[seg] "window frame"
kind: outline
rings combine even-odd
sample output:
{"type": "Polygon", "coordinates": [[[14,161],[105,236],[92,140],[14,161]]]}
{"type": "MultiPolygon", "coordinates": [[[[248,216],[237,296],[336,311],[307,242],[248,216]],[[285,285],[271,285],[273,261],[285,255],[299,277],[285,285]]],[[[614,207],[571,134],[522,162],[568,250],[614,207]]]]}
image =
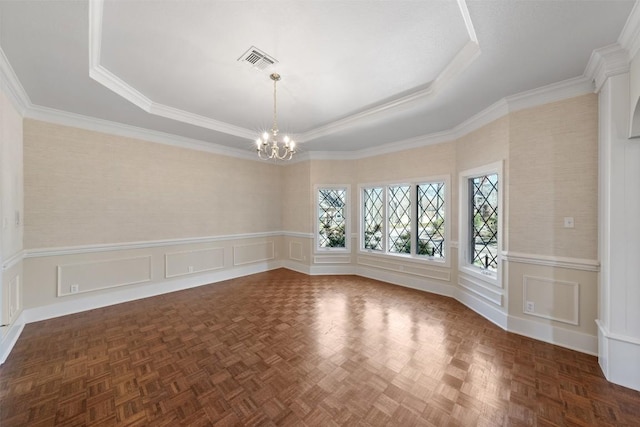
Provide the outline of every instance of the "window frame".
{"type": "Polygon", "coordinates": [[[503,273],[502,262],[502,254],[504,227],[503,227],[505,211],[504,210],[504,184],[503,161],[496,162],[459,172],[459,234],[458,267],[459,271],[497,286],[501,286],[503,273]],[[470,187],[469,180],[478,177],[492,174],[496,174],[498,178],[497,183],[497,187],[498,195],[497,199],[498,207],[497,230],[497,267],[495,272],[481,268],[471,263],[471,206],[470,187]]]}
{"type": "Polygon", "coordinates": [[[350,185],[342,184],[318,184],[314,186],[314,254],[320,254],[329,252],[334,253],[351,253],[351,214],[350,185]],[[344,212],[346,216],[345,221],[345,247],[320,247],[320,243],[319,234],[320,230],[319,223],[319,214],[320,190],[345,190],[345,205],[344,212]]]}
{"type": "Polygon", "coordinates": [[[358,184],[358,254],[397,258],[428,263],[443,267],[451,267],[451,225],[452,219],[450,175],[437,175],[407,180],[358,184]],[[417,245],[418,215],[417,190],[418,185],[430,184],[443,183],[444,187],[444,233],[443,256],[439,257],[416,254],[417,245]],[[389,252],[389,199],[388,195],[390,187],[406,186],[410,186],[411,216],[411,253],[389,252]],[[364,190],[372,188],[382,188],[383,198],[382,250],[364,249],[364,190]]]}

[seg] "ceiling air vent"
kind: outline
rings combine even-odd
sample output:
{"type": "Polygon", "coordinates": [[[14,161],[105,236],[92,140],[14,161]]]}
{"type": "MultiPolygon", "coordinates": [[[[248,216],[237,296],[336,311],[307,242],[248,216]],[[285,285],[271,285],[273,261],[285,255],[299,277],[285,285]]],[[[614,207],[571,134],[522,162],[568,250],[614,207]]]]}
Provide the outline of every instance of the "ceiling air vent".
{"type": "Polygon", "coordinates": [[[254,46],[252,46],[237,60],[243,62],[257,69],[263,70],[274,64],[278,62],[277,60],[254,46]]]}

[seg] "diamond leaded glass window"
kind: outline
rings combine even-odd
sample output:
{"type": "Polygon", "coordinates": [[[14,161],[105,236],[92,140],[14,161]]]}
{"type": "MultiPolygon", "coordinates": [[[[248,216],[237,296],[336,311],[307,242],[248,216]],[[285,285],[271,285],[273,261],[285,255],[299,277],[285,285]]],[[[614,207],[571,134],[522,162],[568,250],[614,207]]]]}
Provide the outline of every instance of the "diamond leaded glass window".
{"type": "Polygon", "coordinates": [[[394,253],[411,253],[411,206],[410,185],[402,185],[400,186],[390,186],[388,189],[388,206],[389,210],[388,231],[388,251],[394,253]]]}
{"type": "Polygon", "coordinates": [[[382,241],[383,235],[384,208],[383,193],[383,188],[367,188],[363,190],[363,233],[362,240],[364,249],[370,250],[383,251],[382,241]]]}
{"type": "Polygon", "coordinates": [[[490,174],[469,179],[470,211],[470,226],[471,230],[470,237],[470,244],[471,264],[486,270],[497,272],[498,263],[498,174],[490,174]]]}
{"type": "Polygon", "coordinates": [[[445,193],[444,182],[417,184],[417,241],[416,254],[437,258],[443,258],[445,253],[444,243],[445,241],[445,193]]]}
{"type": "Polygon", "coordinates": [[[346,232],[346,189],[342,188],[323,188],[318,190],[318,244],[319,248],[346,248],[346,242],[345,238],[346,232]]]}

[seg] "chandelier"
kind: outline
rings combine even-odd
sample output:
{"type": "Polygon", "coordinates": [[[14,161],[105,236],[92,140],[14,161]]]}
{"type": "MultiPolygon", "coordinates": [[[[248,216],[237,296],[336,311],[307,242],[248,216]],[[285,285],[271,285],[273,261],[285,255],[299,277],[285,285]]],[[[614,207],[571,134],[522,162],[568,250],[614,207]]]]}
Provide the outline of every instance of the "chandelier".
{"type": "Polygon", "coordinates": [[[277,94],[276,90],[277,84],[281,77],[278,73],[274,73],[269,76],[274,83],[274,91],[273,124],[270,132],[264,132],[261,137],[256,140],[256,150],[259,158],[264,159],[286,160],[290,160],[295,152],[295,142],[285,135],[280,141],[278,135],[279,131],[277,123],[277,94]]]}

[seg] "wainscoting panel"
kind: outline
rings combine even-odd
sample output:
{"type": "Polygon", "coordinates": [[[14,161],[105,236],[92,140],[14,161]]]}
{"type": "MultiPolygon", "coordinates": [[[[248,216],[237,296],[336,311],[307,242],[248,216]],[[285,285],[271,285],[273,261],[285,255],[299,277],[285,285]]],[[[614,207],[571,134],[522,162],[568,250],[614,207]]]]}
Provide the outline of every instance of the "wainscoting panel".
{"type": "Polygon", "coordinates": [[[233,265],[235,266],[271,260],[275,259],[275,248],[274,241],[270,240],[271,241],[237,245],[233,245],[233,265]]]}
{"type": "Polygon", "coordinates": [[[289,259],[297,261],[305,261],[305,259],[303,251],[303,244],[297,241],[290,241],[289,244],[289,259]]]}
{"type": "Polygon", "coordinates": [[[417,263],[409,261],[405,262],[401,260],[396,261],[383,259],[376,257],[359,256],[357,259],[357,264],[364,266],[387,270],[396,272],[409,274],[438,280],[447,281],[451,281],[451,275],[449,271],[417,265],[417,263]]]}
{"type": "Polygon", "coordinates": [[[57,296],[63,296],[140,283],[151,281],[151,256],[137,257],[62,265],[57,266],[58,277],[57,286],[57,296]]]}
{"type": "Polygon", "coordinates": [[[315,255],[314,258],[314,264],[351,264],[351,255],[315,255]]]}
{"type": "Polygon", "coordinates": [[[196,273],[215,270],[224,268],[224,248],[212,248],[179,252],[165,253],[165,278],[171,278],[196,273]]]}
{"type": "Polygon", "coordinates": [[[575,282],[559,280],[551,278],[534,277],[525,275],[523,278],[523,312],[526,314],[569,324],[574,325],[579,325],[579,283],[575,282]]]}
{"type": "Polygon", "coordinates": [[[3,284],[2,288],[2,303],[3,305],[1,311],[2,315],[1,322],[2,325],[8,325],[12,323],[21,308],[20,281],[20,275],[17,274],[3,284]]]}
{"type": "Polygon", "coordinates": [[[495,291],[497,290],[488,286],[490,285],[484,285],[482,281],[474,279],[473,278],[461,275],[458,279],[458,284],[467,291],[478,297],[498,306],[502,307],[503,303],[503,296],[501,292],[495,291]]]}

